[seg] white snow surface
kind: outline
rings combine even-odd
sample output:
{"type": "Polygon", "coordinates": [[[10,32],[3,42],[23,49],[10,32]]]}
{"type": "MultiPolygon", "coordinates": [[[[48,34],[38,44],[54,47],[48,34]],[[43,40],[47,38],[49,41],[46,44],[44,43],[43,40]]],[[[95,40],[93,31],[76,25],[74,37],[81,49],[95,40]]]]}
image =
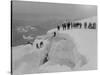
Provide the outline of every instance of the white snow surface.
{"type": "MultiPolygon", "coordinates": [[[[41,36],[37,36],[37,37],[33,43],[33,45],[28,44],[26,45],[22,45],[15,47],[12,48],[13,56],[13,71],[14,75],[32,74],[35,73],[54,72],[63,72],[68,71],[85,70],[92,70],[97,68],[97,34],[97,30],[92,30],[78,29],[74,29],[63,31],[63,29],[62,29],[59,31],[56,30],[58,29],[51,29],[53,30],[49,30],[46,35],[41,36]],[[48,53],[48,61],[44,64],[43,65],[43,60],[47,53],[48,53]],[[43,45],[42,48],[37,48],[36,49],[36,44],[38,44],[40,46],[40,42],[43,41],[43,45]],[[53,37],[53,32],[57,32],[57,36],[55,37],[53,37]]],[[[87,19],[81,20],[81,22],[86,21],[93,21],[97,23],[96,18],[97,17],[92,17],[87,19]]]]}

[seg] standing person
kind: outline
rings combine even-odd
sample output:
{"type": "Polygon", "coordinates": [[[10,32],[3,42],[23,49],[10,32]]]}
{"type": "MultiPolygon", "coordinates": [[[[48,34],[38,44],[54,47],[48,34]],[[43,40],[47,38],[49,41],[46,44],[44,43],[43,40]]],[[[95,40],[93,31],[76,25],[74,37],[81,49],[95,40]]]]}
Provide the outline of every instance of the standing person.
{"type": "Polygon", "coordinates": [[[63,26],[64,24],[64,30],[66,30],[66,24],[64,22],[63,26]]]}
{"type": "Polygon", "coordinates": [[[87,26],[87,22],[84,23],[84,27],[86,30],[87,26]]]}
{"type": "Polygon", "coordinates": [[[70,25],[71,25],[69,21],[67,24],[67,29],[70,29],[70,25]]]}
{"type": "Polygon", "coordinates": [[[54,32],[54,38],[56,36],[56,32],[54,32]]]}
{"type": "Polygon", "coordinates": [[[36,43],[36,48],[39,48],[38,43],[36,43]]]}
{"type": "Polygon", "coordinates": [[[44,46],[43,45],[43,41],[40,42],[40,47],[44,46]]]}
{"type": "Polygon", "coordinates": [[[79,24],[80,30],[82,28],[82,24],[80,22],[79,24]]]}
{"type": "Polygon", "coordinates": [[[60,26],[58,24],[57,29],[60,30],[60,26]]]}

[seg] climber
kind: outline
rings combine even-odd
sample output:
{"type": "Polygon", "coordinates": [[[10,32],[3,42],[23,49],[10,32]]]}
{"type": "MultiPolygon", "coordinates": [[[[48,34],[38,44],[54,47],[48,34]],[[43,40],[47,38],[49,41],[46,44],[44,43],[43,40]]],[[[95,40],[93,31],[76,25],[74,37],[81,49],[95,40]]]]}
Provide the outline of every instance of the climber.
{"type": "Polygon", "coordinates": [[[36,44],[36,48],[39,48],[38,43],[36,44]]]}
{"type": "Polygon", "coordinates": [[[44,46],[43,45],[43,41],[40,42],[40,47],[44,46]]]}
{"type": "Polygon", "coordinates": [[[60,26],[58,24],[57,29],[60,30],[60,26]]]}
{"type": "Polygon", "coordinates": [[[64,22],[63,26],[63,29],[66,30],[66,24],[64,22]]]}
{"type": "Polygon", "coordinates": [[[67,30],[68,28],[69,30],[71,25],[69,21],[67,24],[67,30]]]}
{"type": "Polygon", "coordinates": [[[54,38],[56,36],[56,32],[54,32],[54,38]]]}

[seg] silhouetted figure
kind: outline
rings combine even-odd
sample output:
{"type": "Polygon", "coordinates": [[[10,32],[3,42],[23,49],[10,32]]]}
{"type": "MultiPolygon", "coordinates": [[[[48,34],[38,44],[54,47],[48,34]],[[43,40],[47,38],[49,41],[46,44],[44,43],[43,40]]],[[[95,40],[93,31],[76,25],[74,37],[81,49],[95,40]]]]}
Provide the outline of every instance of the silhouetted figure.
{"type": "Polygon", "coordinates": [[[36,44],[36,48],[39,48],[38,44],[36,44]]]}
{"type": "Polygon", "coordinates": [[[69,30],[71,25],[69,21],[67,24],[67,30],[68,28],[69,30]]]}
{"type": "Polygon", "coordinates": [[[66,30],[66,24],[64,22],[63,26],[63,29],[66,30]]]}
{"type": "Polygon", "coordinates": [[[40,47],[44,46],[43,45],[43,41],[40,42],[40,47]]]}
{"type": "Polygon", "coordinates": [[[93,29],[96,29],[96,23],[94,21],[93,25],[93,29]]]}
{"type": "Polygon", "coordinates": [[[89,22],[88,29],[96,29],[96,23],[93,23],[89,22]]]}
{"type": "Polygon", "coordinates": [[[60,30],[60,26],[58,24],[57,29],[60,30]]]}
{"type": "Polygon", "coordinates": [[[80,24],[80,28],[82,28],[82,23],[78,23],[80,24]]]}
{"type": "Polygon", "coordinates": [[[56,36],[56,32],[54,32],[54,38],[56,36]]]}
{"type": "Polygon", "coordinates": [[[73,27],[76,28],[81,28],[82,26],[82,24],[78,22],[76,23],[75,23],[73,27]]]}
{"type": "Polygon", "coordinates": [[[84,23],[84,27],[86,30],[87,26],[87,22],[84,23]]]}

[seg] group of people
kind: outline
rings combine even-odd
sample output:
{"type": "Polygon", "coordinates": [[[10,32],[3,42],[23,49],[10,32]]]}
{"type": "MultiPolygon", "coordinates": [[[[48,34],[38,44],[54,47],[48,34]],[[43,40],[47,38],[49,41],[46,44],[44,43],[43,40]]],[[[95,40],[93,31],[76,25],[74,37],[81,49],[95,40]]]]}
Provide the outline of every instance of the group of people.
{"type": "MultiPolygon", "coordinates": [[[[68,23],[63,23],[62,26],[63,30],[66,30],[66,28],[69,29],[71,28],[71,22],[66,22],[68,23]]],[[[61,28],[58,24],[57,27],[58,32],[61,28]]],[[[54,32],[54,38],[56,36],[56,32],[54,32]]]]}
{"type": "MultiPolygon", "coordinates": [[[[69,29],[71,28],[71,23],[69,22],[65,23],[63,23],[62,26],[63,30],[66,30],[66,28],[69,29]]],[[[60,30],[60,26],[58,24],[57,29],[60,30]]]]}
{"type": "MultiPolygon", "coordinates": [[[[38,44],[37,42],[36,44],[36,48],[42,48],[43,46],[43,41],[42,41],[38,44]]],[[[33,45],[33,43],[29,41],[25,43],[28,44],[33,45]]]]}
{"type": "Polygon", "coordinates": [[[43,47],[43,41],[42,41],[38,44],[37,42],[36,44],[36,48],[38,48],[38,49],[43,47]]]}
{"type": "MultiPolygon", "coordinates": [[[[70,29],[71,27],[71,22],[66,22],[68,23],[63,23],[62,26],[63,30],[70,29]]],[[[37,42],[36,44],[36,48],[38,48],[38,49],[43,47],[43,41],[42,41],[38,44],[37,42]]],[[[58,25],[57,28],[58,31],[62,28],[58,25]]],[[[53,37],[56,37],[56,34],[58,33],[54,32],[53,37]]],[[[33,43],[29,42],[26,43],[29,44],[33,45],[33,43]]]]}

